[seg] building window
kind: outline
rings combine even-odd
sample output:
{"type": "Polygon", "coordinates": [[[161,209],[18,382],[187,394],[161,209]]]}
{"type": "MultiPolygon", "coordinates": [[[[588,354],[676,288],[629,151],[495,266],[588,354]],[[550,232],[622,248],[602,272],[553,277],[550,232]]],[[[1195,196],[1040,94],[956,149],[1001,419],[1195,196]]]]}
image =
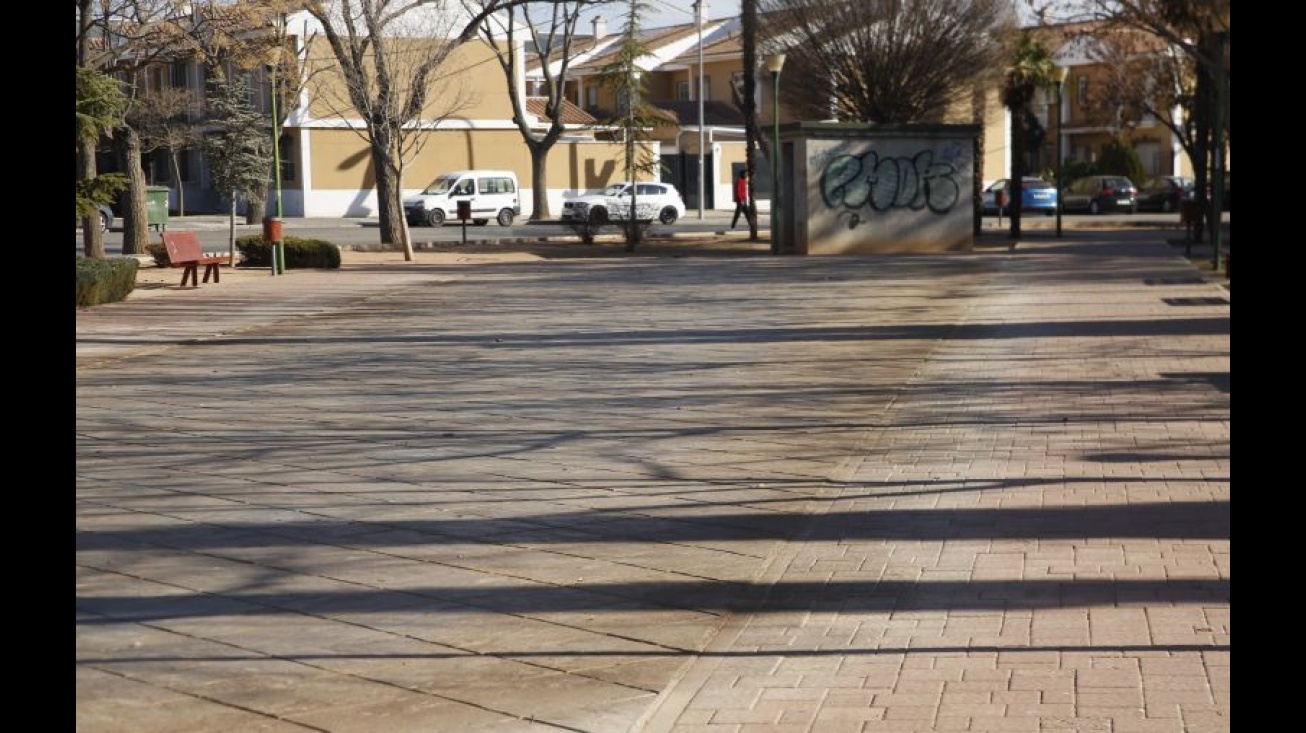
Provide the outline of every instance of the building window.
{"type": "Polygon", "coordinates": [[[170,64],[169,71],[169,82],[171,87],[175,89],[185,89],[190,88],[187,63],[182,61],[177,61],[170,64]]]}
{"type": "Polygon", "coordinates": [[[281,178],[282,181],[292,181],[296,180],[297,171],[296,160],[294,149],[294,138],[288,133],[283,133],[280,137],[278,150],[281,178]]]}
{"type": "Polygon", "coordinates": [[[704,76],[702,80],[702,99],[705,101],[712,99],[711,88],[711,76],[704,76]]]}
{"type": "Polygon", "coordinates": [[[1082,76],[1077,77],[1077,100],[1080,107],[1088,107],[1088,77],[1080,75],[1082,76]]]}
{"type": "Polygon", "coordinates": [[[192,159],[194,152],[192,149],[184,149],[176,152],[177,177],[179,182],[184,183],[190,183],[194,181],[192,173],[192,159]]]}
{"type": "Polygon", "coordinates": [[[593,109],[598,107],[598,88],[595,86],[591,86],[586,89],[587,103],[587,107],[593,109]]]}
{"type": "Polygon", "coordinates": [[[677,101],[691,101],[690,90],[690,83],[687,81],[681,81],[677,83],[676,98],[677,101]]]}

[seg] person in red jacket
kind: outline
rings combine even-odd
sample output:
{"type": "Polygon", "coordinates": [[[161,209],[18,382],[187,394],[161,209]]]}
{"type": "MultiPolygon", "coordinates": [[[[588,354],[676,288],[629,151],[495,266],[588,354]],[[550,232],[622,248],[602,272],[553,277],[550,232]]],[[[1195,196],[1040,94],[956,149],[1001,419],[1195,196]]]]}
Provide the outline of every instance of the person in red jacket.
{"type": "Polygon", "coordinates": [[[735,227],[742,212],[747,222],[751,224],[752,220],[751,215],[751,209],[748,204],[749,200],[749,189],[748,184],[747,171],[745,170],[740,172],[738,179],[734,182],[733,199],[736,205],[731,227],[732,231],[735,227]]]}

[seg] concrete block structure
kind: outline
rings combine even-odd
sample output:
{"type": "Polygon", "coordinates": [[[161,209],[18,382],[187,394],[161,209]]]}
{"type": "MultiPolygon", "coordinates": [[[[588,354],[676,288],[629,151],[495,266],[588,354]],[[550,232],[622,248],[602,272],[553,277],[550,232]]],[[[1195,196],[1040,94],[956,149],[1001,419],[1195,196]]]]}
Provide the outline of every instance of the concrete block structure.
{"type": "Polygon", "coordinates": [[[977,125],[949,124],[887,125],[798,122],[779,126],[781,152],[780,251],[785,254],[839,254],[905,252],[969,251],[974,246],[973,189],[977,125]]]}

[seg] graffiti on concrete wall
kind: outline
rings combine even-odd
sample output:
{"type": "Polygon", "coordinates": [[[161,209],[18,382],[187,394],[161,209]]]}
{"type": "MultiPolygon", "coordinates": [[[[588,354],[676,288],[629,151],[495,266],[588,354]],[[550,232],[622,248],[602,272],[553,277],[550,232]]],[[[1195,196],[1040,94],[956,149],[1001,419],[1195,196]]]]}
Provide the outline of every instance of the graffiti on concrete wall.
{"type": "Polygon", "coordinates": [[[847,216],[849,228],[854,228],[865,221],[870,212],[884,212],[898,207],[916,211],[927,210],[936,214],[947,214],[963,198],[958,180],[958,156],[945,151],[936,159],[936,150],[928,149],[911,156],[880,156],[875,150],[859,155],[838,155],[828,161],[821,175],[820,188],[824,204],[836,212],[840,220],[847,216]]]}

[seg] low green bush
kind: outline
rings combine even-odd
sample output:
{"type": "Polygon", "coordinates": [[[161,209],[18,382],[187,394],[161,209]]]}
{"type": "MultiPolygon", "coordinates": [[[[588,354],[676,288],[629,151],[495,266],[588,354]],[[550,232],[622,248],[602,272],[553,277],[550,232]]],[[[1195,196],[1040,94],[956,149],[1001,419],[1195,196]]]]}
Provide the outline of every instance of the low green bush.
{"type": "MultiPolygon", "coordinates": [[[[317,268],[338,269],[341,263],[340,250],[337,245],[323,240],[309,239],[291,236],[283,236],[285,264],[286,269],[301,268],[317,268]]],[[[236,247],[241,256],[238,267],[271,267],[271,243],[260,235],[242,236],[236,240],[236,247]]]]}
{"type": "MultiPolygon", "coordinates": [[[[622,234],[629,240],[629,222],[625,220],[609,220],[608,217],[601,220],[568,221],[565,225],[575,233],[586,244],[593,244],[598,235],[605,234],[622,234]]],[[[648,238],[649,230],[653,228],[653,219],[651,215],[649,218],[641,218],[639,223],[640,231],[640,239],[648,238]]]]}
{"type": "Polygon", "coordinates": [[[83,308],[105,303],[122,301],[134,290],[139,261],[132,257],[116,257],[104,259],[89,258],[78,254],[76,260],[77,284],[77,308],[83,308]]]}
{"type": "Polygon", "coordinates": [[[159,267],[168,267],[170,263],[166,248],[162,243],[147,243],[145,246],[146,253],[153,257],[155,264],[159,267]]]}

